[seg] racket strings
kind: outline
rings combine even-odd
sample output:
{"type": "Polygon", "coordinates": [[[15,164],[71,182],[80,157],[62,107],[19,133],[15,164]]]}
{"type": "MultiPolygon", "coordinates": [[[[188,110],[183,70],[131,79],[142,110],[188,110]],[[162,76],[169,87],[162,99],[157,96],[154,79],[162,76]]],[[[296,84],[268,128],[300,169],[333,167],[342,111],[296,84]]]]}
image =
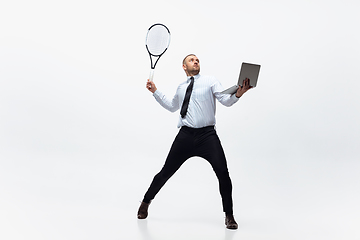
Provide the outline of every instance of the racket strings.
{"type": "Polygon", "coordinates": [[[167,48],[169,44],[170,40],[170,35],[167,29],[160,25],[159,26],[155,26],[151,28],[148,32],[147,38],[146,40],[146,44],[150,53],[151,54],[155,56],[161,55],[167,48]]]}

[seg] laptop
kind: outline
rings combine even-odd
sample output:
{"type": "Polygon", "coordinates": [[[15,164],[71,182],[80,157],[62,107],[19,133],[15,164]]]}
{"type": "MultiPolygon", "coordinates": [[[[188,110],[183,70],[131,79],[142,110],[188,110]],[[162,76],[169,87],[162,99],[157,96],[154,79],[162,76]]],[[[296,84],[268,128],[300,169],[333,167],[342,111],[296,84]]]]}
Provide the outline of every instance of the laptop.
{"type": "Polygon", "coordinates": [[[255,87],[256,87],[259,73],[260,69],[260,65],[248,63],[244,63],[243,61],[241,68],[238,80],[237,85],[234,85],[234,86],[227,89],[220,93],[227,94],[235,94],[239,86],[241,86],[244,79],[249,78],[250,80],[250,86],[255,87]]]}

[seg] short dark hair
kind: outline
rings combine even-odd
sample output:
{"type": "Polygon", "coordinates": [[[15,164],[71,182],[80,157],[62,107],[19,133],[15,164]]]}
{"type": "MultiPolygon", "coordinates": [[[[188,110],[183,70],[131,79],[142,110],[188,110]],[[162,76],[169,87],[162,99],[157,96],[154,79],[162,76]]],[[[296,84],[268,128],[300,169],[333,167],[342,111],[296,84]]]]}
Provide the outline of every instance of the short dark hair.
{"type": "Polygon", "coordinates": [[[187,57],[192,56],[197,56],[194,54],[188,54],[183,60],[183,66],[185,63],[185,61],[187,57]]]}

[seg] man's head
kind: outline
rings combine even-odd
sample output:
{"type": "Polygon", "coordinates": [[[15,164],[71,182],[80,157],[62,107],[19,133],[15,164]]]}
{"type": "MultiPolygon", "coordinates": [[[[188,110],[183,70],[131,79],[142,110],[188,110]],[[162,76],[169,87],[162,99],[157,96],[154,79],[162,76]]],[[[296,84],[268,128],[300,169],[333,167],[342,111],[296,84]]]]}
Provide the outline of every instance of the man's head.
{"type": "Polygon", "coordinates": [[[187,75],[188,76],[194,76],[198,74],[199,74],[200,70],[200,66],[199,59],[194,54],[190,54],[186,56],[183,61],[183,68],[187,75]]]}

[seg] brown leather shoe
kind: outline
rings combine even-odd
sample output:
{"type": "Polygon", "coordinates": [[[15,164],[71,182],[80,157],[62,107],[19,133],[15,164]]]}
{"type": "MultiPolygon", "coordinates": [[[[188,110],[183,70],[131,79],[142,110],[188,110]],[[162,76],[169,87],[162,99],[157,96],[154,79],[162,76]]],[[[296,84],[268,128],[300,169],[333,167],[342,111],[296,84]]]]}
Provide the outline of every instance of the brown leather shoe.
{"type": "Polygon", "coordinates": [[[148,215],[148,208],[150,204],[151,203],[148,203],[142,202],[139,208],[138,213],[137,215],[138,219],[146,219],[148,215]]]}
{"type": "Polygon", "coordinates": [[[237,229],[238,227],[238,225],[235,220],[233,215],[227,215],[225,219],[225,224],[227,229],[237,229]]]}

